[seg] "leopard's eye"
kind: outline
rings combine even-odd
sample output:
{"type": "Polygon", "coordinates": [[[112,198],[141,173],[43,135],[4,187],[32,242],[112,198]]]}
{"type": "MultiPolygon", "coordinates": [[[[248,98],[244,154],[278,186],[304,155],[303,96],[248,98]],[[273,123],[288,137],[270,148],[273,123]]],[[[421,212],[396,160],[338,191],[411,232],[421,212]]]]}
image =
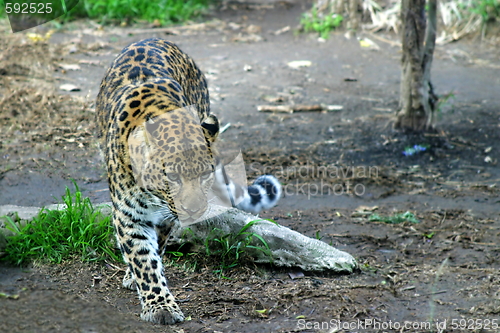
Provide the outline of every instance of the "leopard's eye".
{"type": "Polygon", "coordinates": [[[178,174],[176,173],[168,173],[167,172],[166,177],[168,180],[168,181],[173,182],[179,182],[180,180],[180,178],[178,174]]]}
{"type": "Polygon", "coordinates": [[[209,179],[211,176],[212,172],[210,171],[208,172],[203,173],[200,177],[200,179],[204,181],[205,180],[209,179]]]}

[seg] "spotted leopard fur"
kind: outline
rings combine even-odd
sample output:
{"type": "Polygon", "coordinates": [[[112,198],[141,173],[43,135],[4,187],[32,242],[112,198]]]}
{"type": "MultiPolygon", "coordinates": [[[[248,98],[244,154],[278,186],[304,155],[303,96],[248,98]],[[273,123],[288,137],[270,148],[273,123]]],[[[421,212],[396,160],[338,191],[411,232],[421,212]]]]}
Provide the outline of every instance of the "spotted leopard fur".
{"type": "Polygon", "coordinates": [[[247,189],[232,183],[218,164],[213,144],[219,132],[218,119],[210,113],[209,95],[205,78],[192,59],[171,42],[154,38],[134,43],[123,49],[113,62],[102,81],[96,104],[98,137],[107,167],[110,192],[113,204],[113,221],[119,246],[128,267],[123,282],[124,286],[138,291],[142,307],[141,318],[155,323],[170,324],[183,321],[184,315],[168,289],[161,259],[166,242],[171,231],[178,226],[180,220],[196,220],[205,214],[210,204],[206,197],[210,188],[229,189],[228,195],[238,199],[235,207],[255,213],[275,205],[280,195],[280,185],[273,176],[261,176],[247,189]]]}

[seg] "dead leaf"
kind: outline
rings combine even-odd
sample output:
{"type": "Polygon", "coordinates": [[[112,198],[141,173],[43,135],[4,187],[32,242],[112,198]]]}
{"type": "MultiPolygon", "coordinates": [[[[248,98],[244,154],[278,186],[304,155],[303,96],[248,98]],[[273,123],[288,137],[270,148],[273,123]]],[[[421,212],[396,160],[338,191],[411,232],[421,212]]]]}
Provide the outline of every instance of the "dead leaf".
{"type": "Polygon", "coordinates": [[[72,84],[64,84],[59,87],[59,88],[64,91],[72,92],[74,91],[78,91],[82,90],[77,86],[72,84]]]}
{"type": "Polygon", "coordinates": [[[288,99],[283,96],[277,96],[265,95],[261,97],[263,98],[262,99],[267,102],[274,103],[283,103],[288,99]]]}
{"type": "Polygon", "coordinates": [[[290,26],[286,26],[282,28],[273,32],[274,35],[280,35],[284,33],[289,31],[291,28],[290,26]]]}
{"type": "Polygon", "coordinates": [[[371,109],[375,111],[386,112],[392,112],[394,111],[390,108],[384,108],[374,107],[371,109]]]}
{"type": "Polygon", "coordinates": [[[67,64],[62,63],[58,64],[58,66],[65,70],[71,70],[76,71],[81,70],[81,67],[77,64],[67,64]]]}
{"type": "Polygon", "coordinates": [[[30,33],[32,32],[26,33],[26,37],[30,39],[32,41],[36,43],[41,41],[42,42],[47,42],[51,37],[55,30],[51,29],[44,35],[43,35],[36,33],[30,33]]]}
{"type": "Polygon", "coordinates": [[[325,108],[327,111],[339,111],[343,110],[343,106],[341,105],[326,105],[325,108]]]}
{"type": "Polygon", "coordinates": [[[100,65],[101,61],[97,60],[87,60],[83,59],[78,61],[80,62],[78,63],[85,64],[93,65],[97,66],[100,65]]]}
{"type": "Polygon", "coordinates": [[[255,34],[242,35],[241,33],[231,39],[232,42],[243,42],[248,43],[255,42],[259,42],[263,40],[263,37],[259,35],[255,34]]]}
{"type": "Polygon", "coordinates": [[[361,38],[363,39],[359,39],[360,46],[364,48],[367,48],[375,50],[379,50],[380,48],[376,43],[371,40],[367,38],[361,38]]]}
{"type": "Polygon", "coordinates": [[[229,28],[233,30],[239,30],[241,27],[241,25],[234,22],[229,22],[228,25],[229,28]]]}
{"type": "Polygon", "coordinates": [[[351,215],[352,217],[367,216],[373,214],[374,211],[378,210],[379,207],[377,206],[366,206],[362,205],[362,206],[357,207],[355,211],[351,215]]]}
{"type": "Polygon", "coordinates": [[[296,60],[298,61],[294,61],[288,62],[288,66],[294,69],[296,69],[304,67],[310,67],[312,64],[312,62],[307,60],[296,60]]]}
{"type": "Polygon", "coordinates": [[[261,26],[259,26],[251,24],[244,30],[249,34],[256,34],[260,33],[262,29],[261,26]]]}

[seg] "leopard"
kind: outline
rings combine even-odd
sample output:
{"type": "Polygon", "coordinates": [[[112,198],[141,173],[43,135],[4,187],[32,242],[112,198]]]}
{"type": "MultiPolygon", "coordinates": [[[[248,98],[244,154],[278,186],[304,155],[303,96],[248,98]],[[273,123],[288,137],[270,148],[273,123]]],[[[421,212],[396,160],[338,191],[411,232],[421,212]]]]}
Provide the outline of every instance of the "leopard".
{"type": "Polygon", "coordinates": [[[210,99],[206,78],[192,58],[185,53],[173,42],[159,38],[149,38],[129,44],[114,59],[102,79],[96,101],[96,117],[97,139],[104,159],[112,205],[112,218],[117,244],[127,268],[123,281],[123,286],[137,291],[142,309],[139,317],[146,321],[166,325],[183,322],[185,316],[169,289],[163,263],[163,256],[169,237],[185,223],[195,223],[206,215],[212,204],[207,194],[213,189],[224,190],[234,208],[255,214],[276,205],[282,193],[279,181],[272,175],[261,175],[249,186],[240,185],[232,181],[225,171],[215,144],[220,132],[219,120],[210,110],[210,99]]]}

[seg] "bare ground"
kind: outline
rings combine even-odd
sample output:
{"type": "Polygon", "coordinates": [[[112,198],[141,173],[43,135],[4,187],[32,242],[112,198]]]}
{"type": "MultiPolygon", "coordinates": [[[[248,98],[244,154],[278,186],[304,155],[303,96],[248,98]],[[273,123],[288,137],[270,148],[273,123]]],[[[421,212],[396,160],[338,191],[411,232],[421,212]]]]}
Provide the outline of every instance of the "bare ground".
{"type": "Polygon", "coordinates": [[[170,34],[145,27],[121,28],[100,27],[86,22],[68,24],[65,31],[54,33],[49,42],[34,44],[22,35],[0,34],[4,48],[0,53],[0,204],[44,205],[56,202],[74,178],[84,193],[97,203],[110,199],[93,136],[93,102],[105,68],[124,45],[141,38],[155,36],[170,38],[197,61],[209,78],[213,110],[223,122],[232,124],[222,136],[224,143],[242,148],[249,178],[269,171],[281,179],[287,193],[278,206],[262,215],[288,227],[324,241],[357,257],[362,271],[342,276],[325,273],[306,273],[303,278],[291,279],[298,270],[248,265],[231,270],[223,280],[213,273],[214,263],[201,259],[197,271],[189,272],[177,267],[166,268],[170,286],[190,320],[169,328],[142,322],[138,316],[140,305],[134,292],[121,288],[123,267],[112,264],[67,263],[59,266],[37,266],[21,269],[0,264],[0,292],[13,297],[0,299],[0,331],[11,332],[415,332],[443,331],[494,332],[500,311],[498,180],[500,176],[498,147],[500,67],[500,51],[489,43],[469,40],[437,47],[432,77],[438,94],[455,94],[442,108],[436,134],[408,135],[391,131],[391,118],[398,105],[400,55],[397,36],[390,34],[363,34],[378,44],[379,50],[364,49],[356,39],[346,39],[340,32],[321,44],[314,35],[295,35],[293,31],[307,6],[289,1],[262,5],[236,4],[216,12],[211,23],[187,28],[172,28],[170,34]],[[284,104],[312,104],[343,105],[342,111],[273,114],[257,112],[256,105],[275,104],[278,99],[284,104]],[[392,224],[368,220],[372,212],[384,216],[411,211],[420,222],[392,224]],[[428,150],[408,157],[401,152],[417,144],[426,146],[428,150]],[[310,60],[311,66],[292,70],[286,63],[296,60],[310,60]],[[58,86],[69,83],[81,88],[76,92],[61,92],[58,86]],[[338,328],[334,319],[355,324],[338,328]],[[291,31],[275,33],[288,25],[291,31]],[[366,324],[366,320],[376,321],[379,326],[366,324]],[[74,71],[67,64],[79,65],[74,71]]]}

